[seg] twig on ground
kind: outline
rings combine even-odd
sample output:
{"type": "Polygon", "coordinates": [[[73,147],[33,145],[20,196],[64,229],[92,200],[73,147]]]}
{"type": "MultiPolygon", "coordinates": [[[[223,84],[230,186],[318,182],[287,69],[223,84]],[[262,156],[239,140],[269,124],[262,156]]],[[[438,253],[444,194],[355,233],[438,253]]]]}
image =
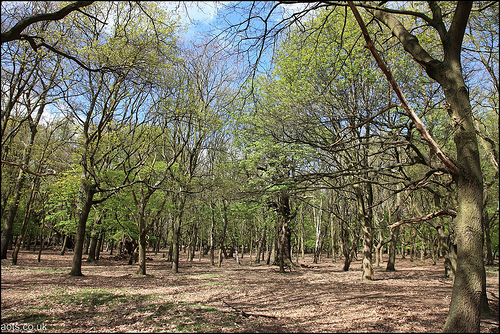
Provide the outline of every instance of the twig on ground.
{"type": "Polygon", "coordinates": [[[256,317],[263,317],[275,319],[278,319],[279,317],[267,315],[262,314],[258,314],[248,313],[238,309],[235,307],[227,303],[226,301],[222,300],[223,303],[231,308],[235,311],[241,314],[242,316],[247,317],[253,316],[256,317]]]}

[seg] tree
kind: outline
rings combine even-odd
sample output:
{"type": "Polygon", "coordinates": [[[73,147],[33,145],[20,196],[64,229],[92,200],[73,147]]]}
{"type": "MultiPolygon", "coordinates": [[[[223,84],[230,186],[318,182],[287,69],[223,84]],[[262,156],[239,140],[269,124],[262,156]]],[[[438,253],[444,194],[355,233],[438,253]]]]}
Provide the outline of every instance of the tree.
{"type": "MultiPolygon", "coordinates": [[[[128,186],[126,181],[129,174],[134,172],[134,168],[126,169],[124,174],[116,174],[131,155],[124,154],[116,155],[117,147],[126,147],[126,141],[141,140],[145,134],[134,129],[141,123],[149,120],[141,116],[147,113],[154,95],[156,83],[153,79],[160,70],[167,70],[173,61],[172,56],[175,43],[175,24],[166,22],[162,30],[156,31],[166,38],[161,43],[157,43],[157,36],[150,33],[153,25],[148,17],[140,16],[138,11],[132,12],[136,20],[120,19],[120,13],[125,10],[126,4],[117,6],[103,4],[91,7],[99,16],[103,12],[110,13],[114,11],[118,18],[109,32],[96,29],[89,34],[76,28],[73,32],[76,41],[80,41],[71,46],[75,49],[80,49],[80,57],[90,64],[100,64],[121,69],[116,72],[92,72],[81,70],[78,76],[74,77],[74,84],[64,100],[68,116],[78,122],[81,133],[80,163],[82,166],[81,185],[78,210],[78,224],[71,275],[81,276],[81,259],[87,219],[93,205],[104,201],[119,190],[128,186]],[[99,194],[103,195],[94,201],[94,195],[99,194]],[[120,136],[125,142],[117,142],[120,136]],[[81,43],[86,43],[83,49],[81,43]],[[120,179],[113,178],[118,175],[120,179]],[[173,44],[168,44],[169,39],[173,44]]],[[[87,26],[85,20],[73,22],[74,26],[85,30],[87,26]]],[[[164,14],[160,11],[156,11],[155,16],[164,14]]]]}
{"type": "MultiPolygon", "coordinates": [[[[473,7],[471,2],[458,2],[455,6],[443,8],[436,2],[430,2],[427,10],[418,5],[415,10],[398,9],[370,2],[360,4],[372,18],[380,22],[387,27],[407,53],[414,59],[415,63],[423,67],[429,77],[439,83],[446,98],[448,114],[455,130],[454,135],[456,159],[450,159],[428,133],[420,120],[412,110],[396,86],[394,80],[389,79],[403,103],[413,123],[434,154],[439,157],[447,173],[451,175],[456,183],[458,195],[458,214],[454,221],[458,247],[457,262],[457,279],[453,289],[453,295],[444,331],[479,331],[481,296],[484,289],[484,266],[482,260],[483,233],[482,224],[483,195],[482,174],[477,141],[468,90],[465,84],[461,63],[461,47],[469,16],[473,7]],[[409,15],[415,18],[412,28],[424,24],[427,29],[422,31],[422,37],[432,29],[441,43],[439,46],[423,44],[424,38],[420,41],[395,17],[399,14],[409,15]]],[[[325,2],[308,5],[304,10],[283,16],[273,23],[280,4],[270,4],[266,6],[251,6],[247,8],[250,13],[245,21],[230,26],[225,32],[237,31],[232,40],[246,34],[239,46],[246,51],[254,51],[255,59],[259,59],[265,46],[292,23],[301,22],[301,18],[319,8],[327,6],[346,6],[345,3],[325,2]],[[241,27],[251,26],[251,20],[261,20],[261,30],[257,29],[250,31],[241,27]]],[[[478,11],[491,7],[492,3],[480,4],[478,11]]],[[[367,39],[370,50],[375,53],[373,43],[367,39]]],[[[352,1],[349,6],[355,11],[352,1]]],[[[361,25],[363,19],[357,18],[361,25]]],[[[383,63],[378,57],[379,65],[383,63]]]]}
{"type": "MultiPolygon", "coordinates": [[[[51,104],[52,98],[49,94],[59,81],[61,64],[60,59],[52,60],[46,60],[53,68],[45,73],[45,69],[40,68],[44,54],[36,54],[34,65],[24,78],[27,64],[21,59],[20,69],[16,72],[16,62],[9,64],[5,71],[11,75],[10,79],[18,84],[10,88],[8,93],[2,99],[7,96],[9,101],[2,110],[2,146],[5,150],[5,158],[9,151],[6,145],[15,137],[22,126],[27,126],[29,130],[29,135],[19,163],[2,159],[2,164],[11,164],[19,167],[19,171],[12,194],[13,198],[9,207],[7,217],[5,218],[1,244],[1,258],[5,259],[7,255],[7,249],[12,237],[12,231],[27,173],[40,176],[52,174],[37,173],[29,170],[32,152],[39,124],[47,105],[51,104]],[[12,111],[20,112],[20,121],[16,121],[12,111]],[[50,76],[45,79],[45,75],[50,76]]],[[[13,56],[12,60],[17,59],[13,56]]]]}
{"type": "MultiPolygon", "coordinates": [[[[392,14],[379,9],[367,9],[380,21],[386,25],[399,40],[403,46],[426,71],[428,75],[442,86],[449,107],[448,112],[455,125],[455,140],[457,155],[457,163],[453,162],[427,137],[421,122],[412,117],[422,135],[452,174],[458,189],[458,215],[454,222],[457,239],[457,268],[450,309],[444,329],[445,332],[465,331],[470,332],[479,331],[479,323],[482,297],[484,289],[484,264],[482,260],[483,235],[482,224],[483,194],[482,175],[478,147],[469,96],[461,69],[461,46],[473,2],[458,2],[450,27],[446,29],[442,14],[442,9],[435,3],[429,3],[433,16],[432,20],[424,15],[423,19],[436,30],[442,43],[443,61],[439,61],[426,52],[414,35],[410,34],[392,14]]],[[[404,104],[404,96],[397,94],[404,104]]],[[[388,81],[393,80],[388,74],[388,81]]],[[[396,93],[398,88],[393,84],[396,93]]],[[[365,38],[370,41],[365,32],[365,38]]],[[[351,2],[351,9],[355,10],[351,2]]],[[[387,75],[387,71],[381,66],[387,75]]]]}

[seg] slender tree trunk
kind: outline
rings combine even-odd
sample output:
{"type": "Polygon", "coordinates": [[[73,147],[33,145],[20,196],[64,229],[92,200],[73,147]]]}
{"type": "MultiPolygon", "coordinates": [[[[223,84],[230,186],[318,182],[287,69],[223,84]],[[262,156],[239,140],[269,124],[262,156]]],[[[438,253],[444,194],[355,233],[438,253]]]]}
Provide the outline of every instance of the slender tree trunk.
{"type": "Polygon", "coordinates": [[[278,242],[278,238],[277,234],[274,234],[271,241],[270,246],[269,244],[270,248],[268,255],[268,258],[266,263],[269,265],[269,264],[273,264],[273,265],[277,264],[278,259],[277,258],[278,242]]]}
{"type": "MultiPolygon", "coordinates": [[[[251,266],[253,263],[253,235],[254,237],[253,229],[253,225],[250,231],[250,247],[249,251],[250,263],[251,266]]],[[[244,249],[244,246],[243,247],[244,249]]]]}
{"type": "Polygon", "coordinates": [[[209,238],[210,250],[210,263],[213,267],[215,264],[215,212],[212,201],[211,203],[210,201],[211,215],[211,225],[209,238]]]}
{"type": "Polygon", "coordinates": [[[491,240],[491,232],[490,219],[487,211],[485,211],[484,214],[484,220],[483,218],[484,226],[485,239],[486,251],[486,260],[487,260],[486,264],[489,265],[493,265],[494,263],[491,240]]]}
{"type": "Polygon", "coordinates": [[[98,261],[100,257],[100,255],[102,248],[103,244],[103,240],[105,236],[105,232],[103,230],[100,234],[98,244],[96,250],[95,257],[96,261],[98,261]]]}
{"type": "Polygon", "coordinates": [[[64,255],[67,247],[68,237],[69,239],[68,234],[65,234],[62,248],[61,249],[60,255],[64,255]]]}
{"type": "Polygon", "coordinates": [[[88,255],[87,262],[96,262],[96,251],[98,243],[99,232],[98,231],[99,227],[98,226],[101,218],[100,213],[98,217],[97,216],[92,227],[92,229],[90,243],[88,255]]]}
{"type": "Polygon", "coordinates": [[[319,212],[316,215],[316,211],[314,207],[313,208],[313,217],[315,221],[316,234],[315,247],[313,261],[313,263],[318,263],[319,257],[321,238],[321,227],[322,203],[322,199],[321,199],[319,212]]]}
{"type": "Polygon", "coordinates": [[[181,238],[180,240],[182,217],[184,212],[184,208],[186,200],[186,196],[182,193],[184,188],[180,187],[178,195],[177,200],[176,206],[177,205],[175,216],[173,222],[172,233],[173,231],[172,240],[172,271],[177,274],[179,270],[179,261],[180,255],[179,257],[181,238]]]}
{"type": "Polygon", "coordinates": [[[38,186],[38,177],[35,177],[35,179],[32,184],[31,188],[30,195],[27,202],[24,216],[23,221],[21,225],[20,236],[19,242],[16,243],[16,245],[15,249],[13,253],[12,263],[13,265],[17,265],[18,254],[22,243],[25,238],[25,234],[28,223],[29,218],[31,215],[31,205],[33,201],[35,190],[38,186]]]}
{"type": "Polygon", "coordinates": [[[83,206],[79,214],[79,219],[77,229],[75,244],[74,254],[72,264],[72,268],[69,274],[71,276],[83,276],[81,271],[81,267],[83,248],[83,244],[85,237],[85,233],[87,220],[92,206],[93,197],[96,191],[96,185],[87,185],[85,180],[82,185],[85,196],[83,206]]]}
{"type": "Polygon", "coordinates": [[[110,250],[110,256],[113,255],[114,245],[114,239],[111,239],[110,242],[110,248],[109,246],[110,250]]]}
{"type": "Polygon", "coordinates": [[[337,249],[337,242],[335,226],[335,221],[333,217],[333,215],[331,215],[330,220],[330,229],[331,245],[331,249],[332,263],[336,263],[337,249]]]}
{"type": "MultiPolygon", "coordinates": [[[[425,240],[424,236],[422,235],[421,239],[420,254],[420,260],[423,262],[425,259],[425,240]]],[[[423,234],[423,232],[421,233],[423,234]]]]}
{"type": "MultiPolygon", "coordinates": [[[[362,272],[362,280],[374,280],[374,273],[372,263],[372,235],[371,216],[365,208],[364,198],[359,185],[355,185],[355,189],[357,201],[358,213],[358,219],[361,221],[363,233],[363,249],[362,272]]],[[[371,185],[367,183],[368,196],[370,196],[371,189],[371,185]]]]}
{"type": "MultiPolygon", "coordinates": [[[[261,254],[263,250],[264,240],[265,236],[265,232],[263,228],[261,232],[258,236],[257,248],[256,252],[255,263],[258,264],[260,263],[261,254]]],[[[259,230],[258,229],[256,233],[258,234],[259,230]]]]}
{"type": "Polygon", "coordinates": [[[380,267],[381,255],[381,251],[383,243],[382,231],[380,230],[379,229],[379,234],[378,238],[379,238],[378,242],[375,248],[375,267],[380,267]]]}
{"type": "Polygon", "coordinates": [[[223,198],[222,202],[223,212],[221,212],[222,214],[223,223],[223,227],[220,245],[218,260],[218,266],[220,269],[223,260],[223,256],[222,255],[224,251],[224,246],[226,237],[228,221],[227,216],[227,205],[225,200],[223,198]]]}
{"type": "Polygon", "coordinates": [[[300,233],[300,248],[302,260],[305,260],[305,247],[304,243],[305,223],[303,212],[303,208],[301,205],[300,209],[301,219],[301,223],[300,228],[301,226],[300,233]]]}
{"type": "Polygon", "coordinates": [[[96,250],[98,242],[98,232],[94,230],[92,233],[91,239],[88,256],[86,261],[89,262],[96,262],[96,250]]]}
{"type": "Polygon", "coordinates": [[[402,233],[400,234],[402,235],[401,242],[401,259],[405,259],[406,257],[406,232],[404,224],[403,226],[401,226],[402,233]]]}
{"type": "Polygon", "coordinates": [[[41,259],[41,255],[43,248],[43,234],[44,226],[42,223],[40,231],[40,248],[38,253],[37,262],[40,263],[41,259]]]}
{"type": "MultiPolygon", "coordinates": [[[[0,259],[7,259],[7,251],[12,241],[12,235],[13,227],[20,201],[23,186],[27,175],[21,167],[14,187],[13,198],[7,216],[5,220],[1,238],[1,242],[0,259]]],[[[47,91],[46,90],[42,93],[41,102],[34,121],[29,115],[30,139],[23,152],[22,167],[28,167],[31,157],[31,153],[35,140],[38,125],[46,104],[47,91]]],[[[53,82],[54,76],[51,79],[53,82]]]]}

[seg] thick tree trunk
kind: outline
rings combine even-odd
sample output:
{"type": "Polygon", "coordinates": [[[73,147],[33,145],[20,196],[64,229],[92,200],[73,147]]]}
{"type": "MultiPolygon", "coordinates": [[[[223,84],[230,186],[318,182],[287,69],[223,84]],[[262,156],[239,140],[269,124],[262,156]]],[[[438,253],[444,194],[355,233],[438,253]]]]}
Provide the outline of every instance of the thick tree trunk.
{"type": "Polygon", "coordinates": [[[293,265],[291,249],[291,234],[290,221],[294,218],[291,216],[290,203],[290,199],[288,193],[282,193],[278,195],[277,205],[277,209],[279,214],[278,225],[278,263],[280,272],[284,272],[285,265],[289,266],[293,265]]]}
{"type": "Polygon", "coordinates": [[[396,247],[398,239],[399,231],[400,226],[394,227],[396,228],[391,229],[391,241],[389,247],[389,255],[387,264],[386,271],[395,271],[395,269],[396,247]]]}
{"type": "Polygon", "coordinates": [[[482,174],[476,135],[472,120],[472,110],[469,100],[468,92],[463,81],[460,68],[450,65],[444,69],[452,79],[447,82],[440,82],[444,89],[447,102],[450,104],[452,117],[459,122],[455,124],[455,141],[457,152],[457,161],[460,168],[460,173],[454,176],[457,185],[458,197],[458,205],[457,216],[453,221],[455,227],[457,248],[457,268],[450,307],[444,330],[446,332],[455,332],[459,331],[478,332],[480,327],[480,314],[482,302],[482,293],[485,289],[484,285],[485,281],[484,277],[485,273],[483,259],[483,228],[482,224],[483,204],[483,193],[482,174]]]}
{"type": "Polygon", "coordinates": [[[444,24],[441,9],[437,3],[429,3],[433,13],[433,25],[440,36],[443,54],[442,62],[433,58],[419,43],[417,38],[409,33],[401,23],[390,13],[378,10],[371,10],[374,16],[389,27],[392,33],[420,65],[424,67],[429,77],[437,81],[443,89],[448,107],[447,111],[455,128],[454,137],[456,149],[456,161],[451,161],[440,149],[427,132],[423,124],[409,106],[384,63],[375,50],[360,16],[352,2],[348,2],[362,29],[370,49],[422,136],[453,176],[457,186],[458,200],[457,216],[454,220],[457,246],[457,268],[449,312],[444,328],[444,332],[480,332],[480,313],[484,288],[483,235],[482,217],[483,209],[483,181],[477,140],[468,91],[463,78],[461,59],[462,42],[472,7],[472,1],[461,1],[457,3],[448,31],[444,24]]]}

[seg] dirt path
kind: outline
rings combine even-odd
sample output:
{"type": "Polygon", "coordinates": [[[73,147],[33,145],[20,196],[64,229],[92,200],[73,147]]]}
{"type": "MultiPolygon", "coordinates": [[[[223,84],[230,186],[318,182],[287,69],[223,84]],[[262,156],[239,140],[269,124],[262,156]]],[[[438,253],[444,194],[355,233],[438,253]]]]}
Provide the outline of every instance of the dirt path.
{"type": "MultiPolygon", "coordinates": [[[[242,260],[242,265],[237,265],[233,259],[225,259],[221,268],[211,266],[207,257],[188,263],[182,253],[179,274],[170,273],[170,265],[161,254],[147,254],[153,261],[148,261],[147,276],[135,275],[136,265],[128,266],[126,260],[116,262],[107,254],[96,264],[83,264],[84,277],[69,277],[72,252],[62,256],[53,251],[45,251],[40,264],[36,261],[37,253],[20,252],[19,266],[11,266],[10,260],[2,260],[1,283],[2,331],[30,329],[41,332],[355,332],[437,332],[443,327],[451,298],[451,280],[443,277],[442,265],[432,266],[430,262],[400,260],[396,262],[396,272],[385,272],[385,263],[375,270],[376,281],[361,282],[360,262],[353,262],[350,272],[342,272],[342,262],[333,263],[325,258],[320,264],[313,264],[310,256],[299,262],[309,265],[281,275],[274,266],[248,264],[248,254],[242,260]]],[[[493,315],[482,319],[481,332],[498,332],[499,280],[498,265],[487,268],[487,290],[493,315]]]]}

